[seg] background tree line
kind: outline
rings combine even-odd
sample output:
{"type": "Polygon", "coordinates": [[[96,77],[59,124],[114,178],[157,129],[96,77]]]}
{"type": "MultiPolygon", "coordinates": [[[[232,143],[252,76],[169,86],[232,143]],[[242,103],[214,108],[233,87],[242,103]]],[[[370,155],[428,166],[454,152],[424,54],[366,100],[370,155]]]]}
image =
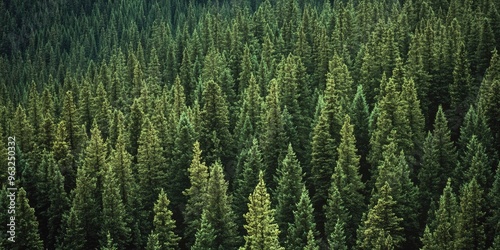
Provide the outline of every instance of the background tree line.
{"type": "MultiPolygon", "coordinates": [[[[0,5],[0,136],[17,137],[16,160],[19,191],[17,199],[17,236],[20,241],[14,245],[7,242],[6,230],[0,231],[0,249],[452,249],[500,249],[500,161],[500,59],[496,48],[500,48],[500,5],[496,0],[353,0],[319,1],[289,0],[181,1],[102,0],[84,1],[51,0],[47,1],[3,0],[0,5]]],[[[7,156],[0,159],[2,192],[0,206],[6,207],[7,156]]],[[[7,210],[1,209],[1,224],[7,225],[7,210]]]]}

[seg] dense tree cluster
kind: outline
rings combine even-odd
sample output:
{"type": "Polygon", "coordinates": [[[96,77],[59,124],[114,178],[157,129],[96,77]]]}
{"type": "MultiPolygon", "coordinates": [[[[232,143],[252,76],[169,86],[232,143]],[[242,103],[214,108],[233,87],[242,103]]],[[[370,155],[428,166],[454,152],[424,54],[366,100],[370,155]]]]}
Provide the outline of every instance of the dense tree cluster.
{"type": "Polygon", "coordinates": [[[5,230],[0,230],[0,249],[339,249],[500,249],[500,56],[500,2],[493,0],[313,0],[256,0],[80,1],[58,0],[49,1],[0,1],[0,104],[1,170],[0,224],[7,225],[7,137],[16,136],[17,243],[8,242],[5,230]]]}

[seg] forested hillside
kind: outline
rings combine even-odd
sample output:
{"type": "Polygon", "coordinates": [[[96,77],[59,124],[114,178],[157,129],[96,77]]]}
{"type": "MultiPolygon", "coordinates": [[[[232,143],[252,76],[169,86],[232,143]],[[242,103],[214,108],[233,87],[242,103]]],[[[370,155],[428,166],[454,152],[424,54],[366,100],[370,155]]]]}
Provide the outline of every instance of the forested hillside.
{"type": "Polygon", "coordinates": [[[266,249],[307,250],[388,249],[463,250],[500,249],[500,55],[500,1],[494,0],[155,0],[1,0],[0,5],[0,181],[0,249],[31,250],[205,249],[266,249]]]}

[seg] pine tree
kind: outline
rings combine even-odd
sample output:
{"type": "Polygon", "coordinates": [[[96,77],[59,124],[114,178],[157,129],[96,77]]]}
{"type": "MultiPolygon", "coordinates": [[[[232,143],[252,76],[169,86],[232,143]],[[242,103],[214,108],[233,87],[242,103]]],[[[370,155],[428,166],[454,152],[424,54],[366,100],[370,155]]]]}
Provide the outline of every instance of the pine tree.
{"type": "Polygon", "coordinates": [[[171,211],[168,207],[170,202],[162,188],[161,189],[156,202],[154,206],[154,217],[153,224],[154,228],[152,233],[157,235],[160,248],[158,249],[162,250],[177,249],[180,238],[174,232],[175,226],[175,222],[172,218],[173,213],[171,211]]]}
{"type": "Polygon", "coordinates": [[[194,244],[191,248],[191,250],[216,250],[214,243],[216,237],[215,234],[215,230],[208,220],[207,221],[206,211],[205,209],[203,213],[202,211],[200,227],[196,233],[196,240],[194,244]]]}
{"type": "Polygon", "coordinates": [[[231,135],[229,131],[229,116],[228,105],[222,92],[220,85],[213,81],[210,80],[205,83],[205,88],[202,97],[203,107],[200,115],[201,119],[200,144],[202,147],[207,163],[212,165],[219,157],[226,167],[230,167],[232,163],[230,162],[233,152],[231,135]]]}
{"type": "Polygon", "coordinates": [[[458,206],[455,195],[452,190],[451,183],[451,179],[448,179],[448,181],[439,200],[439,207],[435,212],[435,216],[434,220],[427,224],[422,242],[423,242],[423,249],[429,250],[434,249],[457,249],[456,239],[458,231],[457,222],[458,218],[458,206]]]}
{"type": "Polygon", "coordinates": [[[473,135],[467,145],[467,147],[460,157],[460,160],[453,172],[454,179],[459,183],[466,183],[470,182],[474,177],[481,188],[485,189],[489,188],[491,182],[491,178],[492,174],[489,167],[488,157],[485,149],[483,145],[478,140],[477,136],[473,135]]]}
{"type": "Polygon", "coordinates": [[[252,192],[254,187],[258,182],[258,173],[264,169],[262,162],[262,156],[257,139],[254,138],[251,146],[247,153],[246,153],[243,165],[241,171],[238,173],[234,191],[235,207],[235,212],[238,216],[237,224],[242,229],[244,222],[243,214],[246,213],[248,208],[244,206],[246,206],[248,202],[248,195],[252,192]]]}
{"type": "Polygon", "coordinates": [[[356,140],[356,147],[360,156],[360,173],[362,176],[363,180],[367,180],[369,176],[369,166],[367,161],[367,157],[369,150],[369,120],[370,114],[368,110],[368,106],[365,99],[365,95],[363,89],[363,85],[358,85],[357,90],[350,108],[349,116],[351,117],[351,121],[354,126],[354,133],[356,140]]]}
{"type": "MultiPolygon", "coordinates": [[[[344,123],[340,132],[341,136],[340,144],[337,149],[337,153],[338,157],[334,172],[331,178],[332,184],[331,191],[334,185],[337,190],[338,190],[346,210],[349,211],[349,219],[343,223],[347,224],[346,231],[346,237],[353,240],[349,240],[349,245],[353,245],[356,228],[354,225],[358,225],[361,219],[364,205],[364,198],[363,196],[364,184],[359,173],[359,160],[360,158],[356,151],[356,140],[354,136],[354,128],[351,124],[349,115],[346,115],[344,119],[344,123]]],[[[326,233],[329,236],[333,231],[336,221],[334,220],[329,223],[329,228],[326,233]]],[[[328,207],[325,209],[333,209],[328,207]]]]}
{"type": "Polygon", "coordinates": [[[110,232],[108,231],[106,235],[106,243],[101,246],[100,250],[118,250],[117,245],[118,244],[115,244],[112,237],[111,236],[110,232]]]}
{"type": "Polygon", "coordinates": [[[143,111],[143,107],[137,98],[135,98],[130,108],[130,113],[127,118],[128,123],[127,126],[127,130],[129,133],[129,138],[130,142],[128,144],[130,148],[128,150],[133,157],[133,163],[136,164],[138,160],[137,158],[138,153],[139,141],[142,129],[144,117],[145,115],[143,111]]]}
{"type": "Polygon", "coordinates": [[[286,236],[287,240],[286,241],[287,249],[304,249],[308,244],[314,244],[315,238],[318,234],[316,230],[316,226],[313,215],[314,211],[312,205],[308,192],[304,185],[302,185],[302,191],[300,199],[296,205],[296,210],[293,211],[294,217],[293,223],[290,223],[287,232],[286,236]],[[312,236],[309,236],[309,233],[312,233],[312,236]]]}
{"type": "Polygon", "coordinates": [[[102,245],[111,238],[118,248],[122,249],[126,247],[130,239],[130,229],[128,226],[128,215],[120,192],[122,189],[120,181],[117,176],[115,170],[110,164],[107,164],[105,169],[103,169],[103,179],[102,202],[102,225],[101,229],[102,245]]]}
{"type": "Polygon", "coordinates": [[[339,218],[336,223],[333,232],[329,235],[328,244],[329,242],[330,249],[339,250],[347,250],[346,238],[344,232],[345,223],[343,223],[339,218]]]}
{"type": "Polygon", "coordinates": [[[160,243],[158,239],[158,234],[150,233],[152,234],[149,234],[146,247],[145,249],[148,250],[160,250],[160,243]]]}
{"type": "Polygon", "coordinates": [[[76,185],[76,168],[73,168],[74,157],[66,140],[67,136],[66,125],[64,121],[61,121],[57,126],[54,144],[52,150],[55,159],[57,163],[61,170],[61,174],[63,175],[64,179],[64,189],[68,194],[76,185]]]}
{"type": "Polygon", "coordinates": [[[285,134],[284,123],[282,116],[279,88],[277,79],[273,79],[269,83],[268,95],[266,97],[264,106],[264,110],[262,114],[262,129],[259,141],[261,144],[263,156],[263,162],[265,167],[264,176],[265,181],[271,190],[276,186],[273,177],[275,174],[275,170],[283,158],[286,151],[287,139],[285,134]]]}
{"type": "MultiPolygon", "coordinates": [[[[489,202],[484,207],[491,212],[487,214],[487,235],[490,237],[494,235],[499,235],[500,223],[500,212],[497,208],[500,204],[500,168],[497,168],[495,175],[494,180],[492,187],[486,197],[486,199],[489,202]]],[[[496,236],[494,240],[497,240],[498,236],[496,236]]],[[[492,240],[489,237],[488,240],[492,240]]]]}
{"type": "Polygon", "coordinates": [[[420,202],[425,212],[428,209],[430,200],[438,201],[439,194],[437,190],[443,190],[446,184],[446,180],[450,177],[453,170],[456,166],[456,150],[451,138],[451,134],[448,126],[448,122],[440,105],[436,116],[433,133],[429,133],[423,145],[423,151],[422,168],[418,174],[420,193],[421,191],[421,196],[424,201],[420,202]]]}
{"type": "Polygon", "coordinates": [[[191,186],[183,192],[183,195],[187,196],[187,203],[184,212],[184,223],[186,224],[185,233],[185,238],[187,238],[188,244],[193,244],[195,239],[195,233],[200,227],[200,222],[201,212],[205,204],[209,175],[208,168],[202,160],[201,157],[201,151],[199,143],[196,141],[193,146],[193,158],[188,169],[190,182],[191,186]]]}
{"type": "Polygon", "coordinates": [[[150,223],[153,219],[153,206],[162,188],[166,188],[166,184],[168,180],[166,173],[167,169],[166,162],[162,154],[163,153],[158,136],[158,132],[148,118],[145,118],[142,128],[141,134],[138,143],[139,145],[137,157],[137,166],[138,176],[140,176],[138,183],[139,191],[138,193],[141,198],[141,210],[142,216],[140,220],[143,224],[141,230],[150,230],[150,223]]]}
{"type": "Polygon", "coordinates": [[[43,242],[40,237],[39,231],[39,224],[35,216],[35,212],[33,208],[29,205],[29,201],[26,196],[26,192],[22,186],[17,194],[16,203],[16,218],[22,218],[16,222],[16,231],[15,244],[13,244],[11,249],[19,250],[24,249],[43,249],[43,242]]]}
{"type": "Polygon", "coordinates": [[[259,182],[252,193],[249,197],[248,211],[245,215],[246,223],[245,228],[247,231],[247,236],[245,236],[245,245],[239,249],[246,249],[250,250],[255,249],[285,249],[279,246],[279,230],[278,226],[274,221],[274,211],[271,207],[270,197],[266,189],[262,170],[259,174],[259,182]]]}
{"type": "Polygon", "coordinates": [[[288,233],[289,224],[293,223],[293,217],[290,215],[297,210],[297,204],[299,203],[303,190],[302,191],[304,185],[302,169],[300,164],[296,157],[291,144],[289,144],[286,156],[278,168],[276,178],[277,186],[274,192],[274,199],[276,202],[276,221],[279,226],[281,233],[280,237],[282,242],[284,241],[285,237],[288,233]]]}
{"type": "Polygon", "coordinates": [[[253,74],[251,74],[249,79],[248,86],[242,93],[242,103],[240,108],[239,113],[238,119],[236,123],[234,135],[238,138],[239,151],[241,151],[246,145],[250,144],[250,140],[251,136],[255,136],[257,132],[261,131],[260,124],[261,109],[262,99],[260,95],[261,92],[259,87],[253,74]]]}
{"type": "MultiPolygon", "coordinates": [[[[169,186],[172,194],[181,194],[183,190],[187,189],[189,186],[189,182],[187,170],[192,159],[193,145],[195,138],[195,133],[186,113],[183,112],[180,117],[180,120],[177,126],[177,133],[174,143],[172,162],[169,167],[168,174],[169,178],[169,186]]],[[[171,198],[172,204],[175,208],[186,201],[182,195],[176,195],[171,198]]]]}
{"type": "Polygon", "coordinates": [[[207,220],[214,226],[216,238],[214,243],[217,248],[229,249],[240,245],[240,239],[237,233],[237,226],[235,222],[236,217],[232,209],[232,198],[228,193],[228,184],[224,177],[221,163],[218,161],[211,165],[210,176],[208,180],[206,197],[204,200],[204,206],[207,210],[207,220]]]}
{"type": "Polygon", "coordinates": [[[420,163],[422,155],[422,143],[424,140],[424,133],[425,119],[422,113],[420,102],[417,95],[417,91],[414,80],[411,78],[405,78],[402,86],[401,97],[402,101],[406,102],[407,106],[406,114],[408,118],[408,122],[410,127],[411,134],[410,138],[411,142],[411,148],[405,149],[410,151],[405,151],[408,156],[408,160],[411,166],[420,167],[420,163]]]}
{"type": "Polygon", "coordinates": [[[396,204],[391,195],[392,190],[387,181],[378,191],[378,198],[375,205],[369,209],[365,219],[358,230],[357,247],[361,249],[388,249],[383,245],[387,245],[386,241],[392,238],[392,244],[398,246],[403,241],[403,237],[401,235],[402,228],[400,225],[402,219],[396,216],[393,210],[396,204]]]}
{"type": "Polygon", "coordinates": [[[461,191],[460,204],[460,212],[457,221],[458,226],[457,231],[458,235],[456,237],[456,246],[462,249],[485,249],[485,243],[484,218],[485,220],[483,189],[473,176],[472,180],[464,184],[461,191]]]}
{"type": "MultiPolygon", "coordinates": [[[[331,123],[328,118],[328,113],[325,108],[323,108],[314,128],[312,134],[311,170],[311,173],[309,178],[309,182],[313,204],[316,213],[317,221],[325,221],[321,219],[324,215],[320,212],[326,203],[329,188],[331,184],[331,176],[335,167],[336,152],[335,151],[335,142],[331,135],[330,130],[331,123]]],[[[322,232],[320,223],[318,229],[322,232]]]]}

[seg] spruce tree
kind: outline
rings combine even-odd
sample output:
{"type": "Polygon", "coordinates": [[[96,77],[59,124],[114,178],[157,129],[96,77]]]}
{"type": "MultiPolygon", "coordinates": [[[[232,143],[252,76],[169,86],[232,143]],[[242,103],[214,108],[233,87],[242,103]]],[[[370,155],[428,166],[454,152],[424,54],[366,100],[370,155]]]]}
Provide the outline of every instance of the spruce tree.
{"type": "Polygon", "coordinates": [[[188,169],[190,182],[191,186],[183,192],[183,195],[187,196],[187,200],[186,207],[184,211],[184,222],[186,226],[185,230],[185,238],[187,238],[188,244],[193,244],[195,239],[195,233],[200,227],[200,223],[201,212],[205,204],[209,175],[208,168],[202,160],[201,157],[201,151],[199,143],[196,141],[193,146],[193,158],[188,169]]]}
{"type": "Polygon", "coordinates": [[[229,131],[229,116],[228,105],[221,89],[220,85],[212,80],[208,80],[205,84],[205,88],[202,97],[203,107],[200,115],[201,119],[200,144],[203,150],[205,158],[208,164],[213,164],[219,157],[226,167],[232,166],[231,158],[233,153],[231,135],[229,131]]]}
{"type": "Polygon", "coordinates": [[[418,174],[419,187],[423,201],[421,203],[424,212],[428,209],[431,200],[438,201],[439,194],[437,190],[443,190],[446,184],[446,181],[451,175],[456,166],[456,158],[457,158],[455,146],[451,140],[451,133],[448,127],[448,122],[440,105],[436,116],[433,133],[429,133],[423,145],[423,152],[422,167],[418,174]]]}
{"type": "Polygon", "coordinates": [[[138,176],[141,176],[138,183],[141,200],[143,217],[143,221],[146,231],[149,227],[150,223],[146,223],[153,220],[153,216],[152,212],[153,210],[153,205],[162,188],[166,187],[167,178],[166,173],[167,169],[165,160],[163,157],[157,131],[154,127],[149,118],[145,118],[141,133],[139,140],[139,145],[137,159],[138,176]]]}
{"type": "MultiPolygon", "coordinates": [[[[493,240],[490,238],[494,235],[499,235],[500,225],[500,212],[497,208],[500,204],[500,168],[497,168],[495,175],[494,180],[492,187],[486,197],[486,199],[489,202],[485,206],[486,210],[492,211],[487,214],[487,234],[489,236],[488,240],[493,240]]],[[[497,240],[498,237],[495,237],[495,240],[497,240]]]]}
{"type": "Polygon", "coordinates": [[[206,195],[204,202],[204,206],[207,210],[207,219],[214,226],[216,236],[214,245],[218,248],[229,249],[237,247],[240,243],[240,239],[237,233],[237,226],[235,222],[236,217],[232,209],[232,197],[228,193],[228,182],[225,180],[221,163],[218,161],[210,166],[210,176],[208,180],[206,195]]]}
{"type": "Polygon", "coordinates": [[[246,145],[250,144],[249,138],[257,134],[261,130],[260,125],[261,107],[262,101],[260,87],[259,87],[253,74],[251,74],[249,81],[248,86],[242,93],[242,103],[240,107],[238,119],[235,128],[234,133],[238,140],[237,140],[240,153],[246,145]]]}
{"type": "Polygon", "coordinates": [[[285,134],[284,123],[282,117],[282,113],[280,96],[278,82],[275,78],[269,82],[268,94],[265,99],[264,110],[263,110],[261,123],[262,129],[260,136],[260,141],[262,149],[264,167],[265,165],[264,178],[266,183],[272,190],[276,186],[273,177],[275,174],[275,170],[283,158],[286,151],[287,139],[285,134]]]}
{"type": "Polygon", "coordinates": [[[423,245],[423,249],[429,250],[434,249],[446,249],[448,250],[457,249],[458,246],[456,242],[458,234],[458,229],[457,225],[458,219],[458,204],[454,193],[451,186],[451,179],[448,179],[448,181],[439,200],[439,208],[434,212],[435,214],[434,219],[427,224],[422,241],[423,245]]]}
{"type": "Polygon", "coordinates": [[[235,212],[238,217],[237,224],[242,229],[244,222],[243,214],[247,213],[248,196],[253,190],[254,186],[258,184],[258,173],[264,169],[262,162],[262,156],[257,139],[254,138],[252,144],[250,148],[246,154],[244,161],[243,166],[237,177],[234,193],[235,205],[235,212]]]}
{"type": "Polygon", "coordinates": [[[351,117],[351,121],[354,126],[354,133],[356,140],[356,147],[360,156],[360,173],[364,181],[368,180],[369,174],[369,166],[367,161],[367,157],[369,150],[369,119],[370,115],[366,101],[365,96],[363,89],[363,85],[358,85],[357,90],[350,108],[349,116],[351,117]]]}
{"type": "Polygon", "coordinates": [[[460,200],[460,212],[457,221],[458,226],[457,231],[458,235],[456,237],[456,247],[463,249],[485,249],[485,240],[486,238],[484,226],[485,215],[484,206],[483,188],[479,184],[474,177],[470,181],[464,184],[461,191],[460,200]]]}
{"type": "MultiPolygon", "coordinates": [[[[364,198],[363,196],[364,184],[361,180],[359,169],[360,168],[359,163],[360,158],[356,149],[356,140],[354,134],[354,128],[351,124],[349,115],[346,115],[344,119],[344,123],[340,132],[341,136],[340,144],[337,149],[337,154],[338,156],[334,172],[331,177],[332,185],[330,192],[332,192],[333,186],[338,190],[346,210],[349,211],[349,219],[343,223],[347,224],[346,231],[346,236],[349,240],[349,245],[354,245],[354,241],[356,229],[356,225],[360,223],[362,214],[364,209],[364,198]]],[[[335,223],[335,219],[327,223],[330,226],[325,234],[330,235],[333,231],[335,223]]],[[[325,209],[332,209],[327,206],[325,209]]]]}
{"type": "Polygon", "coordinates": [[[170,202],[165,192],[161,189],[157,200],[154,205],[154,215],[153,224],[154,228],[151,234],[156,234],[158,239],[159,245],[159,250],[163,250],[178,249],[178,241],[181,239],[174,232],[175,226],[175,222],[172,218],[173,214],[169,208],[170,202]]]}
{"type": "Polygon", "coordinates": [[[276,178],[277,186],[273,197],[276,202],[276,221],[279,226],[281,233],[280,238],[282,243],[284,241],[285,237],[288,233],[288,228],[290,223],[293,223],[293,217],[290,215],[297,210],[297,205],[302,194],[302,190],[304,185],[302,168],[294,152],[291,144],[289,144],[286,156],[278,168],[276,178]]]}
{"type": "Polygon", "coordinates": [[[286,249],[303,249],[309,244],[314,244],[315,239],[318,234],[316,230],[316,224],[313,215],[314,211],[312,205],[308,192],[304,185],[302,185],[302,191],[300,199],[296,205],[296,208],[293,212],[294,222],[289,224],[286,236],[286,249]],[[312,236],[308,235],[312,232],[312,236]]]}
{"type": "Polygon", "coordinates": [[[215,235],[215,231],[213,227],[207,219],[206,213],[205,209],[203,213],[202,211],[200,227],[196,233],[196,239],[194,244],[191,248],[191,250],[216,250],[215,245],[214,247],[215,235]]]}
{"type": "Polygon", "coordinates": [[[344,232],[345,223],[340,219],[339,218],[335,224],[335,226],[333,232],[329,235],[328,242],[330,249],[341,250],[347,250],[348,248],[346,242],[346,238],[344,232]]]}
{"type": "Polygon", "coordinates": [[[40,237],[39,230],[39,224],[35,216],[35,212],[33,208],[29,205],[29,201],[26,195],[26,191],[21,187],[17,193],[16,202],[16,218],[20,218],[20,220],[16,221],[16,235],[15,240],[17,241],[13,244],[11,249],[17,250],[26,249],[43,249],[43,242],[40,237]]]}
{"type": "Polygon", "coordinates": [[[107,164],[105,169],[101,170],[103,171],[102,210],[101,245],[108,241],[111,237],[118,248],[123,249],[126,247],[130,239],[130,229],[128,226],[128,215],[120,192],[122,189],[120,181],[117,176],[115,171],[111,165],[107,164]]]}
{"type": "Polygon", "coordinates": [[[396,203],[390,194],[392,191],[387,181],[382,187],[378,189],[378,198],[375,205],[369,209],[365,219],[359,227],[358,232],[357,247],[361,249],[388,249],[383,245],[387,245],[385,241],[389,241],[392,245],[397,246],[404,240],[401,234],[402,228],[400,225],[402,219],[396,216],[393,210],[394,210],[396,203]]]}
{"type": "Polygon", "coordinates": [[[245,245],[239,249],[246,249],[250,250],[257,249],[261,250],[268,249],[285,249],[279,246],[279,229],[274,220],[274,211],[271,207],[270,197],[267,191],[262,170],[259,174],[259,181],[253,192],[249,197],[248,212],[244,216],[246,220],[245,228],[247,231],[247,236],[245,236],[245,245]]]}

